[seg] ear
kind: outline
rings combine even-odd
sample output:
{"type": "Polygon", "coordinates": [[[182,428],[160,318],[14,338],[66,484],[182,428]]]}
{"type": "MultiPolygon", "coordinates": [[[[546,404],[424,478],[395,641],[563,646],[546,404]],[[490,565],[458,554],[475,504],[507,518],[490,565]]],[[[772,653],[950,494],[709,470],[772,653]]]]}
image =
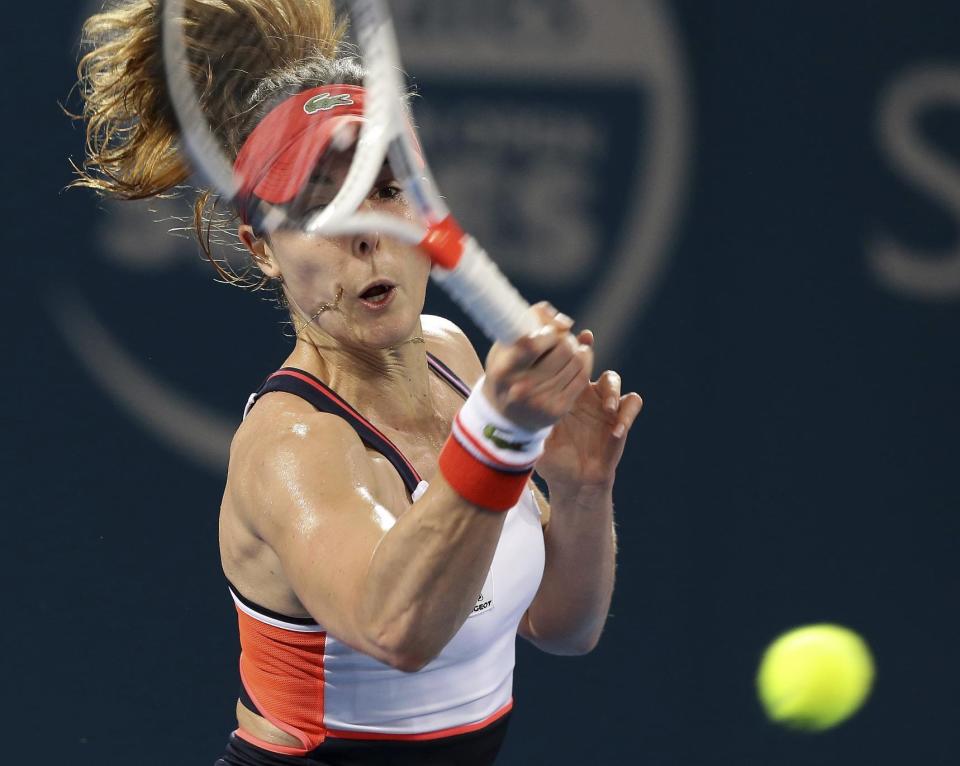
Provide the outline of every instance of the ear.
{"type": "Polygon", "coordinates": [[[252,226],[248,224],[241,224],[238,230],[239,239],[248,250],[257,266],[266,276],[275,279],[281,278],[282,274],[276,259],[268,242],[265,238],[258,236],[252,226]]]}

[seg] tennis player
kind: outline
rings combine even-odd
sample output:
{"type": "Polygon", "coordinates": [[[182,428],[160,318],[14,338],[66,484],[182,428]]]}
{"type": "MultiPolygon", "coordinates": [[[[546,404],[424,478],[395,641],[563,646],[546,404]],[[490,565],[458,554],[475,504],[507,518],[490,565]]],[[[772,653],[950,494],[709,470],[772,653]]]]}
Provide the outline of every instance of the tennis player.
{"type": "MultiPolygon", "coordinates": [[[[516,635],[554,654],[583,654],[595,647],[605,623],[614,583],[615,551],[612,498],[615,471],[642,401],[636,393],[621,394],[620,376],[609,370],[592,379],[593,335],[544,302],[531,309],[542,328],[510,345],[494,344],[483,365],[465,335],[448,320],[422,315],[430,261],[415,248],[372,234],[318,240],[290,230],[262,236],[241,205],[231,231],[252,259],[251,274],[231,273],[210,249],[211,229],[227,230],[201,193],[195,212],[201,244],[222,275],[237,283],[275,286],[289,308],[297,339],[284,365],[251,396],[232,445],[220,520],[221,559],[238,615],[241,649],[236,729],[218,766],[305,764],[490,764],[501,746],[511,709],[516,635]],[[530,480],[534,468],[548,488],[549,503],[530,480]]],[[[356,62],[339,54],[340,29],[326,0],[193,0],[189,5],[205,22],[258,24],[274,69],[221,75],[212,65],[209,110],[234,156],[259,183],[250,193],[269,197],[284,188],[305,212],[325,203],[350,162],[315,131],[300,131],[295,155],[327,158],[328,177],[318,178],[269,151],[268,116],[281,109],[311,117],[310,99],[335,97],[345,108],[329,119],[359,119],[363,71],[356,62]]],[[[80,73],[89,141],[78,184],[124,200],[171,192],[190,176],[162,79],[157,0],[126,0],[87,20],[80,73]]],[[[372,210],[405,216],[404,194],[386,166],[365,203],[372,210]]]]}

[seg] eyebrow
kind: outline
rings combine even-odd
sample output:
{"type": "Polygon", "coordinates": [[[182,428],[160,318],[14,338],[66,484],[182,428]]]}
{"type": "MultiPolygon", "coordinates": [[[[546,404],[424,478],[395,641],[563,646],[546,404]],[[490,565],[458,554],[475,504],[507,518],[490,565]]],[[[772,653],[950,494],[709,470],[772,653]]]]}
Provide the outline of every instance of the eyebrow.
{"type": "Polygon", "coordinates": [[[311,184],[320,183],[329,184],[333,184],[333,179],[323,170],[318,168],[313,171],[307,181],[311,184]]]}

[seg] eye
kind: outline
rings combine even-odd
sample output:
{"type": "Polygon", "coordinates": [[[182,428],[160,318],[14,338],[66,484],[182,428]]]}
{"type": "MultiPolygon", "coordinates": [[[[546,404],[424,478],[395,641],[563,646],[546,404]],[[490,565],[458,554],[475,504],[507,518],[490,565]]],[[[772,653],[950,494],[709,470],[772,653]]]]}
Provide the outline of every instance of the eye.
{"type": "Polygon", "coordinates": [[[330,203],[334,196],[333,192],[327,189],[313,189],[300,200],[293,205],[293,216],[303,219],[308,219],[321,213],[330,203]]]}
{"type": "Polygon", "coordinates": [[[403,195],[403,188],[397,181],[388,181],[376,186],[373,192],[372,198],[385,201],[396,200],[402,199],[403,195]]]}
{"type": "Polygon", "coordinates": [[[312,203],[302,207],[298,212],[304,216],[311,216],[322,212],[328,205],[328,203],[312,203]]]}

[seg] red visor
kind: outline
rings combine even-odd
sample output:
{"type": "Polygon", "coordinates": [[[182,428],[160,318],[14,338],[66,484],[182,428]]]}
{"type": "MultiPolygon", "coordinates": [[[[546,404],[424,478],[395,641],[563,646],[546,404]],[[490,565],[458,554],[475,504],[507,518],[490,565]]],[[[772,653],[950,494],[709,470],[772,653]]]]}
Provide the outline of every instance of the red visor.
{"type": "Polygon", "coordinates": [[[319,158],[329,146],[337,130],[346,125],[363,122],[365,90],[361,87],[352,85],[329,85],[304,91],[286,100],[269,112],[249,136],[240,151],[233,168],[241,184],[241,197],[248,198],[251,194],[271,204],[284,204],[293,200],[308,180],[319,158]]]}

